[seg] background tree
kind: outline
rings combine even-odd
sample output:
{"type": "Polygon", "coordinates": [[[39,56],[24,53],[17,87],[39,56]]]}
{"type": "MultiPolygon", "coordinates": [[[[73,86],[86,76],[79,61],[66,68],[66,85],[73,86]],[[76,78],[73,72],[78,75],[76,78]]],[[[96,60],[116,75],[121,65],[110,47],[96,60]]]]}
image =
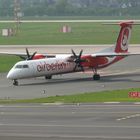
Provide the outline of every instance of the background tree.
{"type": "MultiPolygon", "coordinates": [[[[140,0],[19,0],[21,3],[21,9],[25,16],[45,16],[43,15],[50,16],[69,16],[69,15],[73,16],[77,15],[78,16],[83,16],[87,15],[88,16],[125,16],[132,15],[130,16],[136,15],[140,15],[140,0]]],[[[13,16],[14,14],[14,0],[0,0],[0,16],[2,17],[6,17],[13,16]]]]}

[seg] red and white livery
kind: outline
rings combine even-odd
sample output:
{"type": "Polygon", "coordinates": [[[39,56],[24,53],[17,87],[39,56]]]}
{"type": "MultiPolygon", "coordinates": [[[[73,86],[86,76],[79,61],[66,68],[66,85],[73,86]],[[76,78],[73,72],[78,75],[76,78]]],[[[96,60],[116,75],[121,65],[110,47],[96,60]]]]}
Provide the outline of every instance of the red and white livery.
{"type": "MultiPolygon", "coordinates": [[[[120,24],[121,28],[118,37],[117,41],[115,46],[101,51],[97,53],[91,54],[83,54],[83,50],[81,50],[79,54],[76,54],[72,49],[72,54],[68,54],[56,55],[51,58],[52,57],[47,57],[47,59],[44,55],[40,54],[41,55],[36,54],[36,51],[31,57],[29,54],[28,50],[26,49],[27,54],[27,58],[25,61],[21,61],[15,64],[12,69],[8,72],[7,78],[12,80],[14,81],[13,83],[14,85],[18,85],[18,79],[22,79],[26,78],[35,77],[45,76],[46,79],[51,79],[53,75],[55,75],[69,73],[75,72],[89,70],[87,69],[92,69],[93,71],[93,79],[96,80],[100,80],[100,76],[97,72],[98,69],[104,68],[114,63],[119,61],[127,56],[132,55],[138,55],[140,54],[129,53],[128,50],[128,46],[131,35],[132,28],[133,22],[121,22],[120,24]]],[[[23,57],[22,54],[21,57],[23,57]]]]}

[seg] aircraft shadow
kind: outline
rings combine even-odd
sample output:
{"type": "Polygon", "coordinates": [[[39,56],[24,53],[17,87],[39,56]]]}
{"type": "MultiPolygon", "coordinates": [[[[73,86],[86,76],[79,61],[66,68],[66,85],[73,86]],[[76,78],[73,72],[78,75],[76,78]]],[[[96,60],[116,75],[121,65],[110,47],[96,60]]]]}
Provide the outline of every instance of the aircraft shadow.
{"type": "MultiPolygon", "coordinates": [[[[135,73],[130,74],[123,74],[115,75],[101,76],[101,79],[99,81],[95,81],[92,79],[92,75],[91,77],[80,78],[82,77],[78,78],[79,77],[73,78],[61,78],[57,79],[59,78],[48,80],[43,80],[43,82],[41,81],[42,82],[32,83],[28,83],[24,84],[22,83],[18,86],[28,86],[43,85],[48,85],[63,84],[74,83],[89,82],[103,83],[116,82],[140,82],[140,80],[136,80],[135,77],[140,77],[140,73],[135,73]]],[[[35,79],[36,81],[39,79],[35,79]]]]}
{"type": "Polygon", "coordinates": [[[134,73],[136,74],[133,73],[131,74],[121,74],[115,75],[103,76],[101,80],[98,82],[140,82],[140,79],[138,80],[135,79],[135,77],[140,77],[140,73],[134,73]]]}
{"type": "Polygon", "coordinates": [[[35,83],[23,84],[18,85],[20,86],[24,86],[39,85],[51,85],[56,84],[71,83],[75,83],[82,82],[93,81],[92,77],[88,77],[84,78],[73,78],[59,79],[53,79],[44,81],[43,79],[43,82],[35,83]]]}

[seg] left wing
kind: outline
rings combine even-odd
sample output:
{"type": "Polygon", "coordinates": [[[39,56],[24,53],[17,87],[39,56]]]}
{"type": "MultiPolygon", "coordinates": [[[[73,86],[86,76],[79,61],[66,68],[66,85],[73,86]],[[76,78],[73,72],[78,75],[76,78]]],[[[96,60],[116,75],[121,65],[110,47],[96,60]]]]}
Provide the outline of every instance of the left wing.
{"type": "Polygon", "coordinates": [[[0,52],[0,54],[5,55],[11,55],[20,56],[18,57],[23,56],[24,57],[28,55],[25,53],[13,52],[0,52]]]}
{"type": "MultiPolygon", "coordinates": [[[[12,55],[17,56],[23,59],[26,58],[27,58],[28,54],[27,56],[27,53],[15,52],[0,52],[0,55],[12,55]]],[[[42,58],[52,58],[56,56],[57,55],[52,54],[38,53],[40,54],[36,53],[34,57],[38,58],[38,56],[42,56],[42,58]]]]}

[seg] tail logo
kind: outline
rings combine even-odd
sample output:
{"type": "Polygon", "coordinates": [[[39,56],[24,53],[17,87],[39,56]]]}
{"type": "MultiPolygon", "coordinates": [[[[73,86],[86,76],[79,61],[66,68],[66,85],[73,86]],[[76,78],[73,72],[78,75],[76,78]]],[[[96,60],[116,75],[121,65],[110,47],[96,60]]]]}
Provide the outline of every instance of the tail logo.
{"type": "Polygon", "coordinates": [[[128,42],[129,38],[128,40],[129,36],[129,32],[130,28],[128,27],[127,27],[123,29],[121,43],[121,48],[124,52],[125,51],[128,49],[128,42]]]}

